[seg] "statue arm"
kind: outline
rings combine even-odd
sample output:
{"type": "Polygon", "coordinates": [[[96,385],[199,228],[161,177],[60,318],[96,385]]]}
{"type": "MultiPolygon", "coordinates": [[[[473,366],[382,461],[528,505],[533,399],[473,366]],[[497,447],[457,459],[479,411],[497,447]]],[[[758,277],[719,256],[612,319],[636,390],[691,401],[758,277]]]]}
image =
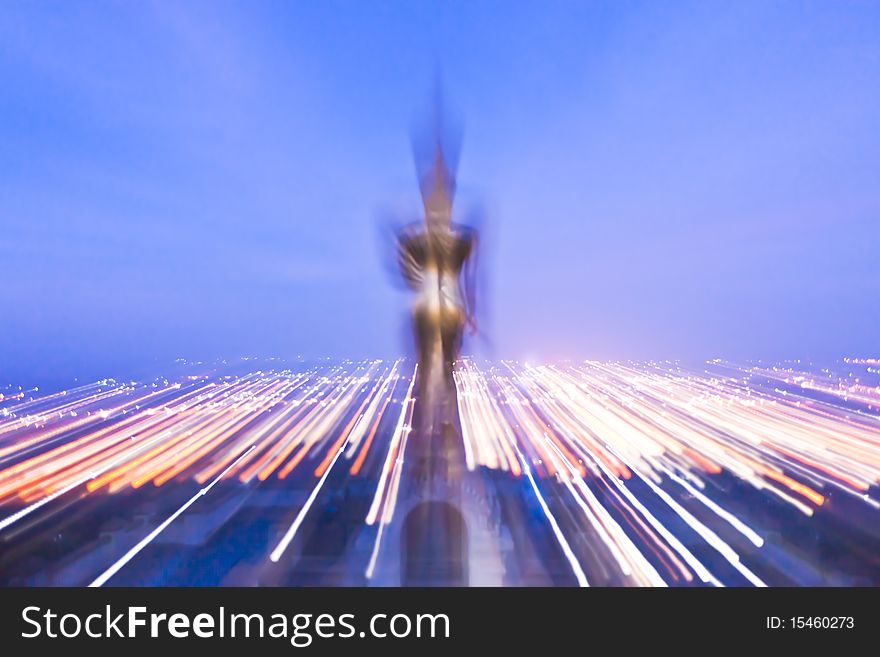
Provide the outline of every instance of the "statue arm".
{"type": "Polygon", "coordinates": [[[414,290],[418,289],[422,280],[422,268],[417,255],[417,251],[419,247],[418,235],[407,231],[403,231],[398,236],[396,245],[397,249],[397,258],[401,274],[409,288],[414,290]]]}
{"type": "Polygon", "coordinates": [[[478,243],[477,232],[472,229],[468,229],[466,235],[466,249],[463,270],[463,287],[466,319],[471,330],[475,333],[477,329],[476,318],[476,274],[478,259],[478,243]]]}

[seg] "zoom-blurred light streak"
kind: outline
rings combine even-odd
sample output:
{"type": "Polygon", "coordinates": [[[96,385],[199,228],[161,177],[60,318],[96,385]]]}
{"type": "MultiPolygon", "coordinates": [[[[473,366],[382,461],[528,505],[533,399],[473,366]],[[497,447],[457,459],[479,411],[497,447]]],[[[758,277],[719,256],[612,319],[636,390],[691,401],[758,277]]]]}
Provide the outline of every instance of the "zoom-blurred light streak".
{"type": "Polygon", "coordinates": [[[573,469],[582,471],[585,458],[593,471],[601,463],[620,479],[631,479],[633,468],[653,483],[660,483],[663,473],[675,474],[703,488],[702,476],[728,469],[757,488],[771,491],[809,515],[824,502],[822,489],[829,485],[858,496],[877,508],[878,500],[866,494],[880,474],[880,444],[877,418],[860,418],[816,402],[768,396],[743,386],[741,382],[638,370],[625,366],[594,363],[562,369],[552,366],[514,368],[506,363],[506,372],[487,375],[468,363],[456,374],[462,410],[463,430],[471,469],[477,465],[514,471],[515,467],[508,445],[519,444],[551,475],[572,476],[549,460],[545,435],[560,448],[560,455],[573,469]],[[502,425],[520,427],[519,432],[498,429],[502,425]],[[803,481],[788,475],[784,471],[802,473],[803,481]]]}
{"type": "MultiPolygon", "coordinates": [[[[717,584],[718,580],[641,505],[624,484],[634,475],[645,483],[662,501],[754,585],[763,586],[764,582],[741,562],[735,550],[679,504],[661,486],[665,480],[683,486],[692,497],[759,547],[764,540],[749,526],[702,493],[705,477],[727,469],[759,490],[769,491],[809,516],[826,501],[822,490],[833,486],[877,508],[877,499],[866,494],[880,473],[880,425],[875,418],[852,418],[857,414],[781,394],[775,398],[752,390],[741,381],[662,370],[596,363],[561,368],[554,366],[521,366],[508,363],[487,373],[466,362],[456,374],[468,465],[519,472],[511,451],[525,451],[545,474],[563,480],[574,497],[588,488],[583,482],[586,464],[594,479],[599,472],[629,498],[630,503],[653,525],[704,581],[717,584]]],[[[837,387],[807,385],[798,377],[796,383],[866,403],[876,403],[877,388],[858,387],[874,394],[854,395],[837,387]]],[[[632,543],[620,534],[599,533],[614,555],[632,554],[632,543]]],[[[591,524],[600,529],[596,516],[577,498],[591,524]]],[[[641,580],[656,583],[655,573],[645,568],[641,580]]],[[[756,367],[757,374],[774,377],[779,374],[756,367]]]]}
{"type": "MultiPolygon", "coordinates": [[[[511,361],[480,365],[465,358],[455,371],[464,458],[469,473],[527,482],[516,502],[526,509],[533,505],[577,584],[607,581],[659,586],[684,583],[765,585],[774,567],[794,578],[794,568],[767,551],[767,525],[720,483],[725,477],[809,521],[833,496],[849,496],[877,527],[880,472],[880,387],[826,370],[770,365],[745,366],[716,360],[694,371],[672,363],[599,363],[527,365],[511,361]]],[[[416,369],[402,361],[322,364],[299,372],[266,370],[227,375],[219,371],[145,383],[106,380],[50,394],[6,389],[0,397],[0,541],[15,538],[2,534],[26,518],[37,529],[59,503],[76,504],[129,491],[183,491],[171,514],[88,581],[103,585],[215,486],[251,489],[271,480],[281,487],[295,474],[298,482],[310,481],[301,503],[291,498],[288,519],[268,557],[278,563],[324,498],[356,481],[364,481],[371,492],[361,520],[371,547],[361,572],[373,578],[386,528],[394,522],[406,469],[405,455],[417,405],[416,369]]],[[[854,522],[832,507],[838,523],[854,522]]]]}

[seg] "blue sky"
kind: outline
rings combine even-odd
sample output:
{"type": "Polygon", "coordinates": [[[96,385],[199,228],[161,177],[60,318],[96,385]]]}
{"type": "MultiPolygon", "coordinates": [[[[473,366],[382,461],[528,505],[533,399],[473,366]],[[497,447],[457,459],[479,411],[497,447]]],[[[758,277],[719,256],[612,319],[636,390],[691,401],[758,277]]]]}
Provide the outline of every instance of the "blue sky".
{"type": "Polygon", "coordinates": [[[389,282],[377,227],[383,216],[415,214],[419,202],[409,138],[414,120],[424,114],[438,66],[450,101],[465,127],[459,175],[461,216],[478,207],[484,216],[485,330],[493,356],[602,358],[831,357],[880,351],[880,4],[865,2],[654,2],[299,2],[3,2],[0,18],[0,381],[63,372],[90,377],[184,356],[278,355],[391,356],[403,350],[406,295],[389,282]]]}

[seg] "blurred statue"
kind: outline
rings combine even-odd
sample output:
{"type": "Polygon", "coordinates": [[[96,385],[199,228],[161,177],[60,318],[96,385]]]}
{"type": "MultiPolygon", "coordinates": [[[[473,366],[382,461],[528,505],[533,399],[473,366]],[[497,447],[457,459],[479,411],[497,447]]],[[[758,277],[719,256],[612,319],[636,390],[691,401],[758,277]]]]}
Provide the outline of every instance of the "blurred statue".
{"type": "Polygon", "coordinates": [[[453,365],[458,356],[465,327],[476,332],[473,265],[475,261],[476,233],[473,229],[451,223],[452,205],[455,189],[454,175],[447,167],[441,142],[438,136],[432,163],[419,182],[425,213],[424,223],[411,224],[400,231],[397,238],[398,260],[402,274],[409,288],[416,293],[412,313],[418,356],[419,430],[425,435],[434,435],[439,423],[448,427],[453,423],[457,410],[453,377],[453,365]]]}

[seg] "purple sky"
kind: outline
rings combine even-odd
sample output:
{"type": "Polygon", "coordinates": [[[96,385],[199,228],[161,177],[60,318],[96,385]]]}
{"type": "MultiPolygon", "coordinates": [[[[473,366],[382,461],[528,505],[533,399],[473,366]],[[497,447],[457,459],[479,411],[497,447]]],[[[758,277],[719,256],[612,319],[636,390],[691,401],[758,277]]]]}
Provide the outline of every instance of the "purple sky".
{"type": "Polygon", "coordinates": [[[459,180],[461,217],[477,206],[485,213],[485,331],[497,357],[684,358],[827,358],[880,351],[880,4],[852,2],[633,3],[303,2],[104,3],[3,2],[0,19],[0,383],[71,374],[88,378],[173,359],[240,355],[391,356],[401,352],[406,295],[389,283],[376,228],[385,213],[416,213],[419,201],[409,139],[412,124],[429,100],[435,68],[441,66],[448,97],[465,123],[459,180]]]}

